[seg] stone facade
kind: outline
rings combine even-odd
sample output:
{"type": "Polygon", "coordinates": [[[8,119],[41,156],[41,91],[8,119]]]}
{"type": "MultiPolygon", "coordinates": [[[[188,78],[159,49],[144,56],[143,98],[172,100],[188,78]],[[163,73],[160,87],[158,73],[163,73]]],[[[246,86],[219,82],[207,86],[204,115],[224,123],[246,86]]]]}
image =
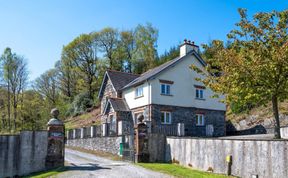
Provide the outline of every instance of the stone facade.
{"type": "Polygon", "coordinates": [[[171,125],[177,125],[177,123],[184,123],[185,125],[185,135],[188,136],[206,136],[206,126],[209,125],[213,125],[214,130],[213,135],[214,136],[224,136],[225,134],[225,111],[220,111],[203,109],[184,107],[175,106],[161,105],[152,104],[151,107],[151,114],[152,128],[156,126],[161,125],[161,111],[167,111],[171,112],[172,116],[171,117],[171,125]],[[197,126],[196,123],[196,114],[199,113],[203,114],[205,118],[205,122],[204,126],[197,126]]]}
{"type": "Polygon", "coordinates": [[[116,98],[117,97],[117,93],[114,88],[111,82],[111,80],[107,79],[107,80],[104,84],[105,87],[104,90],[103,96],[101,100],[101,113],[103,112],[107,99],[107,97],[112,97],[116,98]]]}
{"type": "Polygon", "coordinates": [[[106,152],[114,154],[119,154],[120,144],[122,140],[122,137],[96,137],[94,138],[89,138],[77,139],[67,140],[66,145],[69,146],[77,147],[89,150],[93,150],[106,152]]]}

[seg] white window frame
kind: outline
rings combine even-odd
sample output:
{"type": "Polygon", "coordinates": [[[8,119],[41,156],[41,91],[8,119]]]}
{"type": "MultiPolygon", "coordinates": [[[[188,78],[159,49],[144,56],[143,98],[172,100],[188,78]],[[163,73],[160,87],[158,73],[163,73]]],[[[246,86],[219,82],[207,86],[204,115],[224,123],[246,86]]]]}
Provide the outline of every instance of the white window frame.
{"type": "Polygon", "coordinates": [[[171,124],[172,122],[172,113],[167,111],[161,111],[161,115],[160,120],[161,120],[161,124],[171,124]],[[164,114],[164,123],[162,120],[162,114],[164,114]],[[167,117],[168,115],[168,119],[167,117]]]}
{"type": "Polygon", "coordinates": [[[195,97],[197,99],[204,99],[204,89],[200,88],[196,88],[195,97]],[[198,92],[198,97],[197,95],[198,92]],[[202,93],[202,94],[201,95],[201,93],[202,93]]]}
{"type": "Polygon", "coordinates": [[[171,95],[171,84],[161,83],[160,88],[160,93],[163,95],[171,95]],[[162,90],[162,86],[164,86],[164,93],[162,90]],[[168,91],[168,86],[169,88],[169,94],[168,91]]]}
{"type": "Polygon", "coordinates": [[[139,86],[141,87],[137,87],[135,90],[135,98],[143,97],[144,96],[144,92],[143,89],[144,91],[143,86],[139,86]],[[140,93],[140,91],[141,91],[141,92],[140,93]]]}
{"type": "Polygon", "coordinates": [[[196,126],[204,126],[205,124],[205,115],[203,114],[196,114],[196,126]],[[202,120],[201,118],[202,116],[202,120]]]}

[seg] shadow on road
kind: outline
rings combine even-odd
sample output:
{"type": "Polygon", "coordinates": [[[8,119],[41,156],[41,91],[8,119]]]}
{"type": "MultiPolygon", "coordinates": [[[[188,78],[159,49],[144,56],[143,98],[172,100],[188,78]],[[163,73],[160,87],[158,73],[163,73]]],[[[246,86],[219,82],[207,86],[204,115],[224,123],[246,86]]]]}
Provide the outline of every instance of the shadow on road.
{"type": "Polygon", "coordinates": [[[64,167],[68,168],[67,169],[67,171],[93,171],[103,169],[110,169],[112,168],[102,167],[97,164],[92,163],[82,164],[77,165],[72,163],[69,165],[64,167]]]}

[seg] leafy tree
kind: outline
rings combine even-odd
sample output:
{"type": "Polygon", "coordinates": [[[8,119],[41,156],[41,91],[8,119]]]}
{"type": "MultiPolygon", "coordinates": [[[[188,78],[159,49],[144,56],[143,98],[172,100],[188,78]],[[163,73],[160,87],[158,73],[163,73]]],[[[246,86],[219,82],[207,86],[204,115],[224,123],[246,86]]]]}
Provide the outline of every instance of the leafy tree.
{"type": "Polygon", "coordinates": [[[157,48],[156,50],[157,44],[158,34],[158,30],[149,23],[146,26],[142,25],[138,25],[135,30],[136,53],[136,55],[132,62],[133,68],[134,73],[136,73],[140,74],[154,67],[155,67],[156,59],[158,54],[157,53],[157,48]]]}
{"type": "Polygon", "coordinates": [[[118,46],[119,40],[119,33],[117,29],[113,29],[113,28],[108,27],[106,28],[105,28],[99,32],[94,32],[93,34],[95,38],[99,48],[101,52],[103,52],[105,57],[107,58],[109,64],[109,68],[115,70],[121,70],[122,66],[122,61],[121,59],[117,59],[115,55],[117,50],[116,50],[118,46]]]}
{"type": "Polygon", "coordinates": [[[66,46],[63,49],[63,54],[64,52],[66,60],[71,60],[76,67],[76,71],[83,80],[84,88],[84,92],[86,91],[88,92],[91,99],[93,99],[93,97],[95,93],[95,82],[97,79],[97,59],[98,61],[97,53],[98,49],[97,44],[95,41],[94,35],[90,34],[82,34],[66,46]]]}
{"type": "Polygon", "coordinates": [[[180,51],[179,47],[173,46],[167,51],[169,52],[165,51],[164,54],[159,57],[159,61],[158,63],[159,65],[171,60],[179,56],[180,51]]]}
{"type": "Polygon", "coordinates": [[[35,91],[36,91],[44,97],[45,100],[46,98],[49,102],[50,107],[48,108],[56,107],[57,101],[59,97],[59,89],[57,85],[58,74],[56,69],[50,69],[35,80],[33,87],[35,91]]]}
{"type": "Polygon", "coordinates": [[[207,69],[209,73],[218,73],[222,75],[208,75],[195,66],[190,67],[206,76],[206,79],[201,79],[205,84],[217,92],[226,94],[226,100],[229,104],[233,101],[238,101],[246,103],[250,103],[256,101],[260,104],[264,104],[268,101],[272,101],[273,111],[275,122],[275,138],[280,138],[280,124],[279,117],[278,102],[287,98],[288,96],[288,35],[287,31],[288,23],[288,9],[281,12],[258,13],[253,16],[253,20],[249,20],[245,9],[238,9],[241,17],[240,22],[236,24],[237,29],[233,30],[228,34],[228,38],[231,42],[227,48],[225,48],[223,42],[217,40],[213,41],[213,45],[217,52],[213,57],[213,60],[208,61],[207,69]]]}
{"type": "Polygon", "coordinates": [[[10,80],[11,72],[11,65],[13,60],[14,54],[12,54],[12,52],[10,48],[6,48],[4,51],[4,52],[1,57],[3,74],[3,78],[5,83],[4,86],[7,87],[7,107],[8,125],[8,129],[11,130],[11,84],[9,78],[10,80]]]}

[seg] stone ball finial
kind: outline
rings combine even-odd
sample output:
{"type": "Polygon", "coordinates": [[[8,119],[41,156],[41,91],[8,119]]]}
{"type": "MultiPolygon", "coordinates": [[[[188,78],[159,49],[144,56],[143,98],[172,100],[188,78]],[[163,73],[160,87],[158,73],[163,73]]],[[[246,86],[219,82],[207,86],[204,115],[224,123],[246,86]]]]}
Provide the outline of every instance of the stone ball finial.
{"type": "Polygon", "coordinates": [[[56,118],[57,119],[60,113],[58,109],[57,108],[53,108],[50,113],[52,113],[50,114],[54,117],[52,118],[56,118]]]}

